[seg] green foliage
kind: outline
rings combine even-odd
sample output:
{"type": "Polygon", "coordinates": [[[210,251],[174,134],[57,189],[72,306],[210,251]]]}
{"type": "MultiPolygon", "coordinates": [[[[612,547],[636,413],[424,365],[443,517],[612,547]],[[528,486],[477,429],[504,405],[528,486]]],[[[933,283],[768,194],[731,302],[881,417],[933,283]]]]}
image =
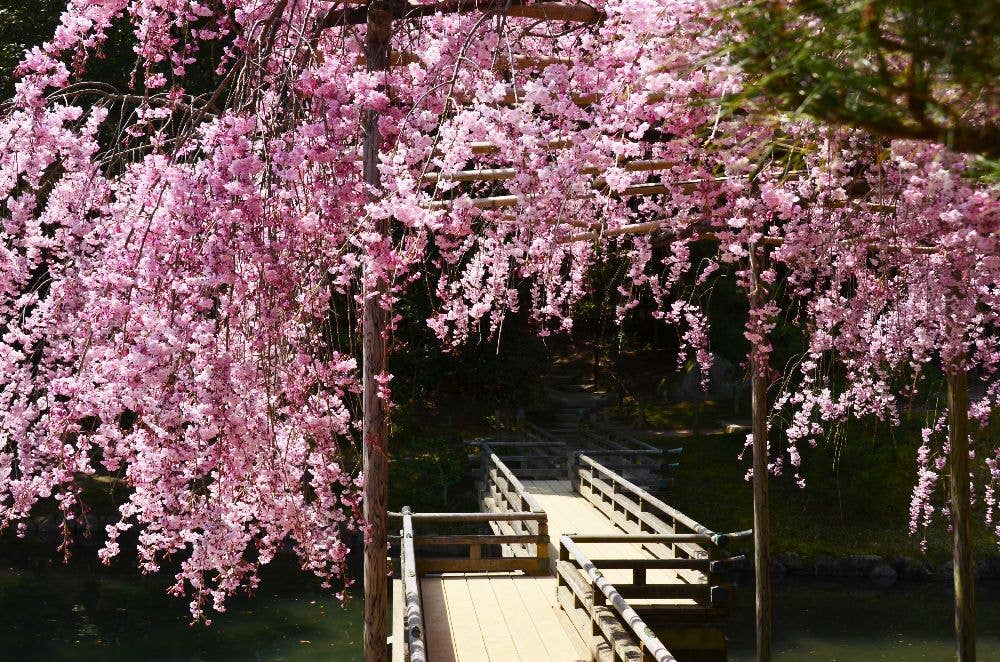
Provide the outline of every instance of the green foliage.
{"type": "Polygon", "coordinates": [[[966,0],[927,2],[920,0],[857,0],[777,2],[758,0],[735,8],[729,16],[739,24],[743,37],[732,45],[731,52],[751,77],[749,92],[784,110],[805,113],[824,121],[864,128],[882,136],[935,140],[959,151],[983,154],[995,160],[1000,154],[1000,95],[996,83],[1000,74],[1000,14],[995,3],[966,0]]]}

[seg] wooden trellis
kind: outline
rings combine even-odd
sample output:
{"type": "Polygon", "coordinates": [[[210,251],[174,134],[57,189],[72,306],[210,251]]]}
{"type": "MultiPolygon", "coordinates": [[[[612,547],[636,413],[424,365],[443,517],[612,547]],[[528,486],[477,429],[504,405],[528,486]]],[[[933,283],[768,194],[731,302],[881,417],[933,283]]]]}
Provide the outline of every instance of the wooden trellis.
{"type": "MultiPolygon", "coordinates": [[[[387,368],[386,315],[379,302],[385,283],[376,292],[366,293],[363,315],[363,351],[365,515],[370,539],[365,550],[365,660],[380,662],[386,659],[386,618],[388,603],[386,587],[387,495],[387,413],[377,394],[377,377],[387,368]]],[[[395,0],[373,0],[364,5],[336,6],[326,18],[324,28],[367,24],[364,66],[371,72],[385,71],[391,66],[420,61],[417,54],[391,51],[390,38],[393,21],[415,19],[431,15],[480,12],[558,22],[596,23],[603,15],[590,5],[561,2],[524,3],[520,0],[454,0],[431,4],[418,4],[395,0]]],[[[955,518],[955,558],[956,620],[960,650],[974,650],[974,631],[971,554],[969,544],[969,492],[967,463],[968,395],[964,371],[948,368],[952,486],[951,508],[955,518]]],[[[757,658],[763,662],[771,659],[771,604],[768,484],[767,403],[766,368],[753,351],[752,356],[754,526],[756,583],[757,658]]],[[[695,239],[718,239],[714,231],[696,222],[681,230],[662,219],[608,228],[602,224],[568,220],[564,224],[584,230],[566,237],[563,242],[591,241],[614,236],[686,231],[695,239]]],[[[513,180],[518,174],[515,168],[494,167],[454,171],[428,172],[421,177],[424,184],[502,182],[513,180]]],[[[364,178],[376,198],[380,195],[378,111],[369,110],[364,117],[365,136],[363,154],[364,178]]],[[[709,182],[695,181],[668,184],[655,181],[631,185],[613,195],[620,198],[660,195],[680,188],[689,192],[709,182]]],[[[750,248],[751,302],[759,306],[763,297],[759,262],[766,247],[780,245],[780,238],[764,238],[750,248]]],[[[516,209],[523,202],[515,195],[498,194],[471,199],[474,209],[516,209]]],[[[657,172],[670,167],[665,160],[639,159],[616,162],[614,166],[630,172],[657,172]]],[[[514,56],[513,65],[519,68],[539,68],[565,60],[514,56]]],[[[579,176],[596,178],[590,183],[596,191],[605,188],[599,167],[581,168],[579,176]]],[[[470,145],[473,155],[489,155],[500,151],[495,143],[481,142],[470,145]]],[[[583,107],[602,99],[598,94],[577,94],[573,101],[583,107]]],[[[551,140],[547,146],[554,150],[572,147],[571,139],[551,140]]],[[[447,210],[453,204],[448,199],[429,202],[430,210],[447,210]]],[[[515,103],[519,90],[510,88],[499,103],[515,103]]],[[[388,220],[380,220],[376,232],[388,233],[388,220]]],[[[891,211],[891,207],[874,203],[868,207],[877,211],[891,211]]],[[[510,61],[500,60],[496,67],[512,69],[510,61]]],[[[663,98],[653,93],[649,102],[663,98]]]]}

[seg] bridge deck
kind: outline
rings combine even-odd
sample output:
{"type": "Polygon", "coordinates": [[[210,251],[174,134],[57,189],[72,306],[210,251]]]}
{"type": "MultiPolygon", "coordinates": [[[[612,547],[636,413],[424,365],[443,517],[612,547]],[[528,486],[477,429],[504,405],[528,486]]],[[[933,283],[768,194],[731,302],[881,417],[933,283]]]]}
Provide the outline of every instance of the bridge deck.
{"type": "MultiPolygon", "coordinates": [[[[559,559],[558,544],[560,536],[565,534],[608,535],[623,534],[622,530],[616,527],[608,517],[573,489],[571,482],[567,480],[531,481],[522,481],[525,491],[536,498],[549,516],[548,527],[550,542],[550,559],[554,562],[559,559]]],[[[670,557],[663,545],[650,545],[611,543],[581,543],[580,546],[590,558],[611,559],[650,559],[670,557]]],[[[657,569],[649,569],[647,573],[647,581],[654,583],[692,582],[696,580],[692,572],[657,569]]],[[[629,583],[632,578],[631,569],[607,569],[602,572],[611,583],[629,583]]],[[[696,605],[695,601],[688,599],[632,599],[632,603],[637,606],[647,604],[696,605]]]]}
{"type": "Polygon", "coordinates": [[[435,662],[536,662],[544,660],[559,662],[575,662],[590,661],[590,655],[556,603],[555,578],[514,573],[448,573],[437,576],[428,576],[420,579],[429,659],[435,662]]]}

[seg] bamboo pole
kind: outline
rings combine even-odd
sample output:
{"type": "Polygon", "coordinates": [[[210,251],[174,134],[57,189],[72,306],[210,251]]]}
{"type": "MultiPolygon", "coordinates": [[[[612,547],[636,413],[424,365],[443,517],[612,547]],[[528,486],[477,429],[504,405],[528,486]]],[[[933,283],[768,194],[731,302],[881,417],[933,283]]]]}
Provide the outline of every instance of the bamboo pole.
{"type": "Polygon", "coordinates": [[[947,373],[949,417],[950,466],[950,490],[953,538],[956,649],[958,662],[976,662],[974,575],[971,545],[969,458],[968,391],[967,375],[964,369],[954,366],[947,373]]]}
{"type": "MultiPolygon", "coordinates": [[[[387,285],[383,279],[366,278],[363,293],[362,329],[363,379],[363,459],[364,491],[363,514],[368,528],[364,554],[364,659],[368,662],[388,662],[387,629],[388,598],[387,565],[387,498],[388,464],[387,460],[388,420],[385,404],[379,397],[377,377],[385,372],[387,364],[387,314],[381,304],[387,285]]],[[[392,15],[385,4],[377,0],[369,4],[367,16],[366,51],[366,69],[374,72],[387,70],[389,65],[392,15]]],[[[380,197],[379,148],[381,138],[378,127],[379,113],[374,110],[367,110],[364,117],[363,169],[365,182],[373,199],[380,197]]],[[[388,218],[375,221],[375,231],[381,236],[387,236],[390,228],[388,218]]]]}
{"type": "MultiPolygon", "coordinates": [[[[766,367],[756,347],[751,347],[752,397],[753,472],[755,567],[756,650],[758,662],[769,662],[772,658],[771,644],[772,632],[772,604],[770,530],[768,483],[768,448],[766,367]]],[[[750,295],[751,309],[759,308],[763,302],[758,249],[755,244],[750,251],[750,264],[751,288],[750,295]]]]}

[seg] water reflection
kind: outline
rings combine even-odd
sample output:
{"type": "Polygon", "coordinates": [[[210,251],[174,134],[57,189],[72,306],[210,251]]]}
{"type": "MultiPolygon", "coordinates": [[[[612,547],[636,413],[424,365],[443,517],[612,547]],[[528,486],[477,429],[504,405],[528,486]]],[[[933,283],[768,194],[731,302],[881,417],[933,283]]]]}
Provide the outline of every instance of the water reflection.
{"type": "Polygon", "coordinates": [[[6,567],[0,570],[0,608],[5,624],[0,630],[0,658],[14,660],[130,661],[139,660],[280,660],[292,662],[315,660],[360,661],[361,601],[353,600],[343,607],[335,598],[312,587],[294,567],[271,570],[254,598],[233,600],[227,613],[215,617],[212,626],[191,625],[185,601],[164,594],[168,578],[145,578],[80,567],[29,570],[6,567]]]}
{"type": "MultiPolygon", "coordinates": [[[[775,586],[774,654],[777,661],[794,662],[799,660],[848,662],[874,660],[891,662],[938,661],[954,659],[953,604],[947,582],[904,585],[882,590],[868,587],[858,582],[841,582],[794,578],[775,586]]],[[[981,660],[1000,660],[1000,585],[984,582],[977,586],[978,652],[981,660]]],[[[749,586],[739,591],[738,605],[729,627],[731,661],[748,662],[754,659],[753,590],[749,586]]]]}

